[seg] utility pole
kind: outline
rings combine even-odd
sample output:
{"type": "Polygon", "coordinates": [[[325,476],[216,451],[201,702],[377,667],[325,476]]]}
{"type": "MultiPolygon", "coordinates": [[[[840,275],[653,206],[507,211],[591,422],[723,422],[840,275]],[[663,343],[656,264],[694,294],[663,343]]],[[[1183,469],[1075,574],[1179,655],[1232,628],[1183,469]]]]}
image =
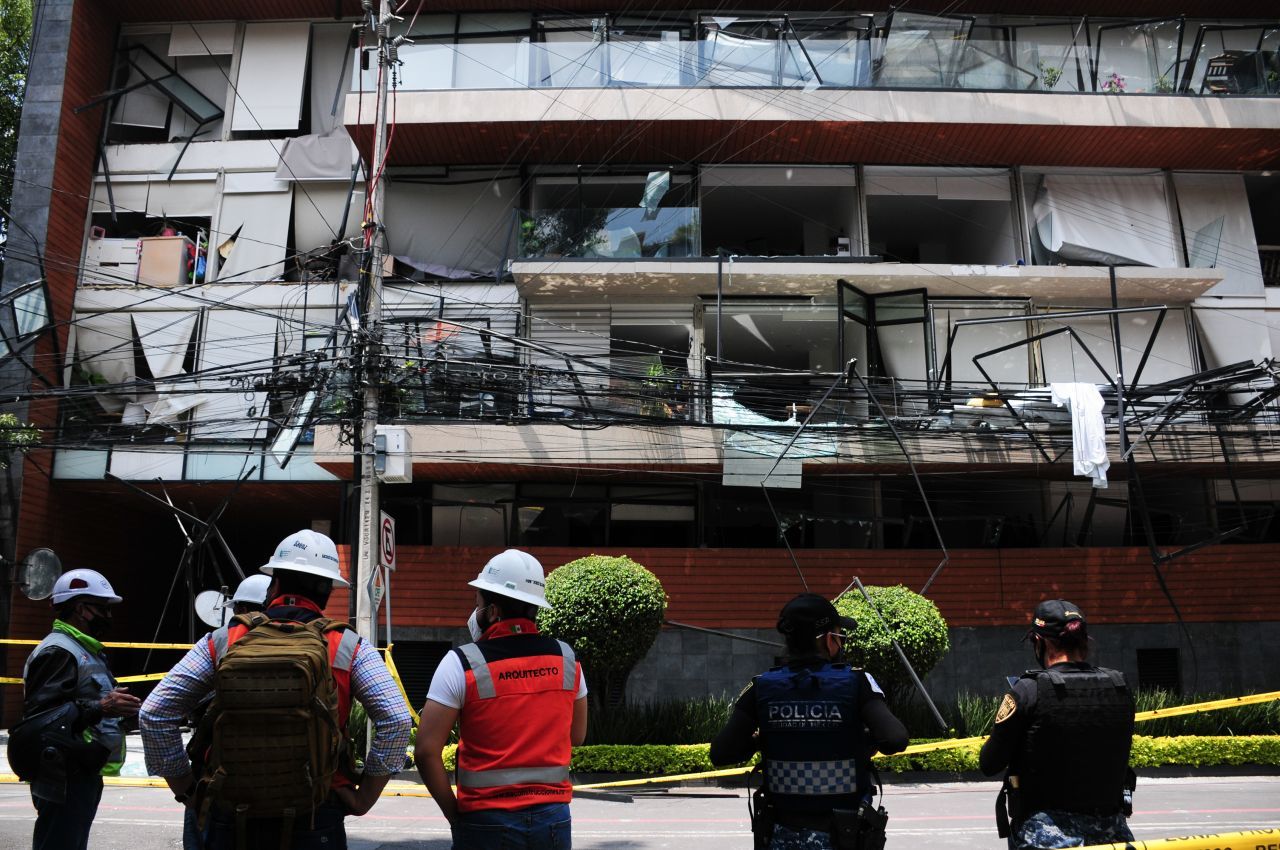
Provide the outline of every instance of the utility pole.
{"type": "MultiPolygon", "coordinates": [[[[374,584],[379,572],[380,523],[379,482],[376,466],[376,432],[379,416],[379,398],[382,369],[382,345],[381,310],[385,231],[383,220],[385,205],[385,170],[388,116],[387,108],[389,87],[395,59],[395,46],[389,32],[392,16],[389,0],[380,0],[377,20],[369,21],[377,43],[378,75],[377,79],[373,160],[368,171],[371,178],[370,216],[364,223],[369,260],[368,271],[369,278],[361,325],[363,340],[362,374],[364,378],[361,433],[359,445],[360,499],[358,539],[353,561],[353,583],[356,596],[356,631],[376,644],[377,612],[373,596],[374,584]]],[[[364,0],[363,6],[367,19],[372,17],[372,0],[364,0]]]]}

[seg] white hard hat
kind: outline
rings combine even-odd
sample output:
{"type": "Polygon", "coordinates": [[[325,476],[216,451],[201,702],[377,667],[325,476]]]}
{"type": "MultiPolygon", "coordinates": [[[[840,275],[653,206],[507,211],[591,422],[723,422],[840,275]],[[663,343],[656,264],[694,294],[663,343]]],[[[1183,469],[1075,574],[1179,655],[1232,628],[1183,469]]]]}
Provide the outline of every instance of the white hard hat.
{"type": "Polygon", "coordinates": [[[491,558],[474,581],[469,582],[469,586],[546,608],[551,608],[545,597],[544,571],[539,561],[528,553],[514,549],[509,549],[491,558]]]}
{"type": "Polygon", "coordinates": [[[270,577],[277,569],[319,576],[331,579],[334,587],[350,587],[349,583],[341,576],[336,546],[329,537],[311,530],[302,530],[287,537],[277,546],[269,561],[259,569],[270,577]]]}
{"type": "Polygon", "coordinates": [[[52,604],[58,605],[77,597],[83,596],[90,597],[112,604],[121,602],[122,598],[115,593],[110,583],[102,574],[90,569],[74,569],[61,575],[54,584],[52,595],[52,604]]]}
{"type": "Polygon", "coordinates": [[[271,580],[270,576],[263,574],[255,574],[247,577],[239,584],[232,598],[232,603],[249,603],[259,605],[266,605],[266,596],[271,580]]]}

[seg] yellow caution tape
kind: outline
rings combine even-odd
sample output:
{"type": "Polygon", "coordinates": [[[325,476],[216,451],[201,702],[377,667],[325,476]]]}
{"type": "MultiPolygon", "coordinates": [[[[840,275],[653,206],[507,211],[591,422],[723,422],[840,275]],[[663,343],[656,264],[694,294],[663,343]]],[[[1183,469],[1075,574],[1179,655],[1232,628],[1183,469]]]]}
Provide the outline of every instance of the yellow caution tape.
{"type": "MultiPolygon", "coordinates": [[[[105,642],[102,646],[112,649],[154,649],[177,650],[188,650],[192,648],[192,643],[154,643],[132,642],[105,642]]],[[[0,645],[25,645],[34,646],[39,644],[41,640],[23,639],[0,639],[0,645]]]]}
{"type": "Polygon", "coordinates": [[[1280,850],[1280,827],[1274,827],[1227,833],[1193,835],[1099,845],[1090,845],[1081,850],[1280,850]]]}
{"type": "Polygon", "coordinates": [[[1141,721],[1225,709],[1240,706],[1280,700],[1280,691],[1272,692],[1225,699],[1201,703],[1140,712],[1135,715],[1135,721],[1141,721]]]}
{"type": "Polygon", "coordinates": [[[388,646],[381,650],[383,652],[385,663],[413,718],[415,724],[419,723],[420,717],[409,698],[404,687],[393,658],[391,650],[393,644],[389,644],[388,646]]]}
{"type": "Polygon", "coordinates": [[[659,776],[628,780],[585,784],[573,786],[576,789],[595,789],[629,787],[655,783],[660,783],[723,777],[743,774],[752,771],[752,766],[743,768],[732,768],[720,770],[689,774],[659,776]]]}

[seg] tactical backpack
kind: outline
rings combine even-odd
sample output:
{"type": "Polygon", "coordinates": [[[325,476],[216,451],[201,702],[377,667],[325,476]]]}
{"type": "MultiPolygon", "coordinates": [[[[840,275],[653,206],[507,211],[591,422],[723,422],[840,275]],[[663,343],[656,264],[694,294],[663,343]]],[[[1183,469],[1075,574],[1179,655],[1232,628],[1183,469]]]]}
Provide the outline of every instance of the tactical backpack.
{"type": "Polygon", "coordinates": [[[217,661],[214,698],[207,718],[210,740],[205,769],[196,794],[203,815],[212,807],[235,812],[238,820],[245,818],[290,818],[313,811],[328,797],[332,779],[348,749],[338,715],[338,694],[329,655],[328,633],[350,626],[322,618],[306,623],[271,620],[259,612],[234,618],[233,622],[250,627],[217,661]]]}

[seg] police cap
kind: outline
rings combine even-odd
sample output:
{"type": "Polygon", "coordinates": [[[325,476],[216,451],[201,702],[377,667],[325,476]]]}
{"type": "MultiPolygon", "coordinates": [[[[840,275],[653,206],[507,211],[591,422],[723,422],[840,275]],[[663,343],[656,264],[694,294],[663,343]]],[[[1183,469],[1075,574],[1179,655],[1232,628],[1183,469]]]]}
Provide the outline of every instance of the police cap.
{"type": "Polygon", "coordinates": [[[1028,634],[1032,634],[1057,640],[1069,635],[1083,635],[1086,628],[1086,619],[1077,606],[1064,599],[1053,599],[1040,602],[1036,607],[1028,634]]]}
{"type": "Polygon", "coordinates": [[[841,616],[833,604],[822,596],[812,593],[805,593],[797,596],[787,603],[781,610],[777,624],[777,630],[784,635],[806,631],[815,636],[838,628],[851,629],[856,628],[856,621],[851,618],[841,616]]]}

